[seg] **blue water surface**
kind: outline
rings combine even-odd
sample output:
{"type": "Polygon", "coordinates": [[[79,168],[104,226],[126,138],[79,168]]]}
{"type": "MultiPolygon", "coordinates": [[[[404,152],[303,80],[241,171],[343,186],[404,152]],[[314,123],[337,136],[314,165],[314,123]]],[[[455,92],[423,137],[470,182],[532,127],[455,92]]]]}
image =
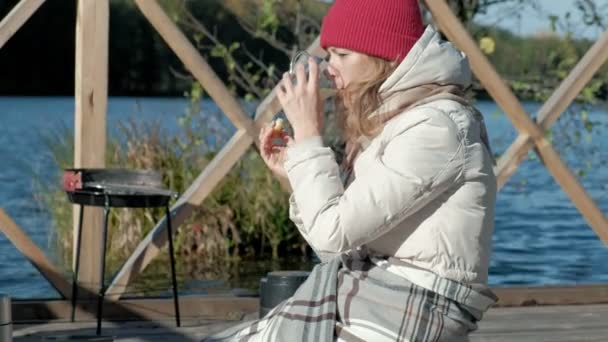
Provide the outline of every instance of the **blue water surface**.
{"type": "MultiPolygon", "coordinates": [[[[492,285],[534,285],[608,283],[608,249],[599,239],[535,155],[532,152],[498,195],[493,255],[489,280],[492,285]]],[[[65,130],[73,131],[74,99],[70,97],[0,97],[0,158],[2,165],[0,172],[0,205],[46,254],[53,258],[53,252],[49,247],[50,221],[35,199],[35,176],[58,173],[43,137],[65,130]]],[[[574,172],[585,175],[579,179],[604,212],[608,214],[608,137],[605,133],[608,123],[608,110],[596,106],[586,116],[575,110],[569,119],[557,121],[561,128],[554,132],[571,132],[565,137],[555,133],[551,137],[559,147],[563,157],[574,172]],[[589,135],[583,128],[584,122],[576,118],[583,118],[597,124],[589,135]],[[581,132],[580,141],[565,143],[577,130],[581,132]]],[[[178,130],[178,117],[186,111],[188,100],[181,98],[141,98],[117,97],[108,99],[108,130],[110,135],[117,135],[119,123],[129,120],[148,123],[160,123],[169,135],[178,130]]],[[[0,235],[0,293],[6,293],[15,298],[54,298],[59,296],[34,268],[1,233],[0,235]]],[[[480,101],[477,105],[484,115],[495,152],[501,154],[516,137],[516,132],[509,120],[492,101],[480,101]]],[[[213,103],[207,101],[202,105],[205,112],[218,111],[213,103]]],[[[533,115],[540,105],[536,103],[526,103],[525,108],[533,115]]],[[[221,120],[220,124],[227,124],[227,120],[221,120]]]]}

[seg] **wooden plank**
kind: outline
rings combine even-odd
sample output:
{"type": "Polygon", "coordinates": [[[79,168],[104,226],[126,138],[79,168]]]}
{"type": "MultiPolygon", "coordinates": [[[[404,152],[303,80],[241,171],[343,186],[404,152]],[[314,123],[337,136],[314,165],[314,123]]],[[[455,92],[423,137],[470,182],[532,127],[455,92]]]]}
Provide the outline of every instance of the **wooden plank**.
{"type": "Polygon", "coordinates": [[[249,131],[251,136],[256,137],[257,134],[253,127],[253,122],[245,113],[240,105],[208,64],[201,56],[197,50],[187,38],[168,16],[160,6],[156,0],[135,0],[135,2],[144,15],[169,46],[200,83],[208,94],[212,97],[218,106],[231,121],[238,130],[243,129],[249,131]]]}
{"type": "MultiPolygon", "coordinates": [[[[476,342],[493,341],[552,341],[605,341],[608,334],[608,327],[605,323],[605,318],[608,313],[608,305],[579,305],[514,308],[491,308],[478,323],[478,329],[470,334],[469,339],[476,342]]],[[[116,341],[129,342],[144,341],[199,341],[210,335],[246,321],[256,319],[255,310],[239,319],[238,309],[231,318],[208,319],[204,314],[198,317],[194,310],[190,319],[186,319],[181,328],[175,328],[171,319],[160,315],[155,315],[145,321],[115,321],[123,316],[114,316],[112,312],[109,321],[104,322],[103,329],[104,335],[114,336],[116,341]]],[[[33,324],[18,320],[14,326],[13,338],[19,342],[39,341],[61,336],[94,336],[95,323],[89,320],[69,324],[63,320],[54,319],[49,323],[33,324]]],[[[36,307],[23,303],[22,307],[13,303],[13,311],[18,313],[23,310],[38,310],[44,308],[39,302],[36,307]]],[[[57,302],[47,306],[50,310],[61,311],[66,308],[58,308],[57,302]]],[[[208,307],[215,304],[193,302],[191,306],[208,307]]],[[[215,303],[221,311],[222,305],[234,308],[232,303],[215,303]]],[[[150,304],[143,303],[151,312],[157,309],[150,304]]],[[[253,308],[247,308],[239,312],[243,313],[253,308]]],[[[166,307],[171,305],[167,299],[166,307]]],[[[161,307],[162,312],[168,309],[161,307]]],[[[140,306],[139,302],[133,306],[140,306]]]]}
{"type": "Polygon", "coordinates": [[[0,22],[0,50],[4,45],[22,26],[36,11],[46,0],[21,0],[0,22]]]}
{"type": "MultiPolygon", "coordinates": [[[[212,192],[215,187],[241,157],[250,146],[253,141],[252,137],[244,129],[237,132],[190,186],[171,209],[173,229],[174,233],[180,225],[190,216],[194,206],[198,206],[212,192]]],[[[167,242],[166,225],[166,220],[163,218],[142,241],[117,274],[108,288],[108,300],[118,300],[125,290],[130,281],[137,273],[141,272],[158,253],[159,249],[167,242]]]]}
{"type": "MultiPolygon", "coordinates": [[[[532,342],[545,341],[557,342],[566,341],[605,341],[608,334],[608,325],[604,324],[608,307],[596,305],[594,306],[553,306],[550,312],[544,308],[508,308],[490,309],[478,324],[479,329],[471,334],[469,338],[473,342],[520,341],[532,342]]],[[[242,321],[228,320],[213,320],[195,319],[187,320],[181,328],[175,328],[170,320],[122,322],[113,321],[104,323],[103,328],[104,335],[114,336],[116,341],[126,342],[155,341],[182,341],[186,342],[199,341],[210,335],[224,330],[230,327],[256,318],[248,314],[242,321]]],[[[94,336],[95,322],[85,322],[67,323],[54,321],[50,323],[31,325],[20,323],[15,324],[13,337],[16,342],[25,342],[45,340],[54,340],[58,336],[94,336]]]]}
{"type": "Polygon", "coordinates": [[[40,273],[53,287],[63,298],[71,299],[71,285],[63,276],[59,270],[45,255],[38,247],[18,225],[5,213],[3,209],[0,209],[0,229],[8,239],[25,257],[40,273]]]}
{"type": "MultiPolygon", "coordinates": [[[[558,118],[561,113],[565,111],[572,102],[597,71],[605,62],[608,57],[608,31],[605,31],[597,42],[593,45],[581,59],[566,78],[562,82],[558,88],[544,104],[539,110],[537,122],[545,130],[549,130],[551,126],[558,118]]],[[[499,190],[503,186],[516,170],[518,166],[527,155],[528,151],[534,147],[534,143],[530,140],[528,135],[520,134],[516,140],[499,159],[496,171],[499,190]]]]}
{"type": "Polygon", "coordinates": [[[598,304],[603,303],[608,304],[608,284],[602,285],[552,286],[540,286],[530,287],[526,286],[508,287],[493,287],[492,291],[500,298],[496,306],[501,307],[548,305],[565,305],[598,304]]]}
{"type": "MultiPolygon", "coordinates": [[[[252,297],[236,297],[227,295],[225,296],[183,296],[179,298],[180,306],[180,315],[184,320],[193,319],[237,320],[248,314],[259,312],[259,299],[252,297]]],[[[140,298],[138,299],[125,299],[113,302],[104,302],[103,316],[104,320],[173,320],[175,312],[172,298],[140,298]]],[[[12,300],[12,307],[13,320],[18,323],[55,320],[69,320],[71,316],[71,302],[67,300],[12,300]]],[[[97,307],[97,300],[79,301],[76,313],[77,321],[91,321],[96,319],[97,307]]]]}
{"type": "MultiPolygon", "coordinates": [[[[608,334],[608,330],[604,328],[591,330],[583,329],[574,329],[566,331],[552,329],[547,331],[543,330],[525,331],[519,331],[516,326],[510,327],[506,332],[491,334],[475,333],[470,336],[469,341],[474,342],[571,342],[575,341],[584,342],[605,342],[608,334]]],[[[120,342],[128,342],[122,340],[120,342]]],[[[138,340],[131,340],[134,342],[138,340]]]]}
{"type": "MultiPolygon", "coordinates": [[[[176,215],[172,221],[175,228],[187,219],[195,206],[200,205],[213,190],[217,184],[229,171],[240,158],[253,141],[257,142],[257,135],[260,127],[271,120],[281,109],[276,96],[276,87],[262,102],[258,107],[254,127],[255,140],[249,136],[247,131],[241,131],[236,134],[197,178],[171,209],[172,215],[176,215]]],[[[166,241],[166,223],[163,218],[138,246],[116,275],[108,289],[109,294],[107,298],[115,301],[121,297],[130,281],[150,263],[166,241]]],[[[319,37],[306,50],[320,57],[325,55],[319,44],[319,37]]],[[[288,188],[289,184],[282,184],[284,189],[288,188]]]]}
{"type": "Polygon", "coordinates": [[[585,341],[605,341],[608,334],[608,326],[605,321],[608,313],[608,305],[580,305],[562,306],[555,306],[528,307],[516,308],[491,308],[484,316],[479,324],[479,329],[470,335],[470,341],[585,341]]]}
{"type": "Polygon", "coordinates": [[[486,315],[487,320],[483,330],[486,332],[503,330],[511,325],[517,325],[520,329],[525,330],[531,328],[530,330],[544,330],[553,329],[566,330],[576,328],[589,328],[601,326],[608,329],[605,318],[608,313],[608,305],[552,305],[550,306],[539,306],[504,308],[495,308],[486,315]]]}
{"type": "Polygon", "coordinates": [[[13,324],[13,336],[14,342],[69,341],[82,341],[149,342],[190,342],[201,341],[206,337],[223,331],[241,322],[240,321],[214,320],[195,320],[183,321],[181,328],[175,328],[174,322],[164,321],[137,321],[125,322],[107,321],[103,323],[102,335],[113,337],[109,339],[100,339],[95,336],[96,327],[95,322],[77,322],[73,323],[61,322],[52,322],[33,325],[25,324],[13,324]]]}
{"type": "MultiPolygon", "coordinates": [[[[108,65],[109,0],[78,0],[76,31],[75,104],[75,147],[74,166],[79,168],[104,167],[105,163],[108,65]]],[[[99,286],[100,279],[101,245],[103,212],[100,208],[87,207],[84,212],[79,281],[93,291],[99,286]]],[[[78,207],[74,206],[74,247],[77,237],[78,207]]]]}
{"type": "Polygon", "coordinates": [[[602,212],[558,155],[544,135],[543,131],[526,113],[520,103],[512,92],[500,77],[459,20],[452,12],[445,0],[425,0],[437,23],[448,38],[468,55],[473,71],[489,93],[508,116],[519,131],[529,136],[534,142],[537,152],[547,168],[558,183],[568,195],[573,203],[583,215],[587,222],[603,242],[608,244],[608,221],[602,212]]]}

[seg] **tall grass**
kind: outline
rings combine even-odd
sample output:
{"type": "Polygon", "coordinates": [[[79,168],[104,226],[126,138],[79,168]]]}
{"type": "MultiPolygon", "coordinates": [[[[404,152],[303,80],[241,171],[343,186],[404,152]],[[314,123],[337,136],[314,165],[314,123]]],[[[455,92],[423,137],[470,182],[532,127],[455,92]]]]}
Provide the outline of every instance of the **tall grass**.
{"type": "MultiPolygon", "coordinates": [[[[238,277],[238,262],[245,260],[274,259],[284,256],[306,256],[306,244],[288,218],[288,197],[266,167],[256,151],[250,149],[203,203],[198,207],[190,218],[176,229],[175,247],[180,278],[228,280],[232,277],[238,277]]],[[[141,124],[131,120],[121,123],[118,135],[109,139],[106,154],[106,166],[110,168],[151,169],[162,172],[164,185],[182,194],[210,162],[228,138],[230,129],[210,122],[220,123],[219,113],[200,113],[197,101],[193,100],[192,106],[180,119],[180,131],[171,135],[157,123],[141,124]]],[[[107,268],[108,275],[116,270],[131,254],[139,243],[164,215],[164,209],[115,209],[111,210],[107,246],[107,268]]],[[[52,219],[53,227],[53,246],[63,267],[68,270],[72,262],[72,245],[73,241],[72,208],[60,186],[61,172],[57,172],[57,177],[41,184],[39,194],[52,219]]],[[[46,136],[45,140],[57,169],[70,168],[73,164],[73,134],[67,129],[46,136]]],[[[153,280],[166,278],[168,261],[166,248],[140,278],[136,285],[136,291],[149,291],[153,280]]]]}

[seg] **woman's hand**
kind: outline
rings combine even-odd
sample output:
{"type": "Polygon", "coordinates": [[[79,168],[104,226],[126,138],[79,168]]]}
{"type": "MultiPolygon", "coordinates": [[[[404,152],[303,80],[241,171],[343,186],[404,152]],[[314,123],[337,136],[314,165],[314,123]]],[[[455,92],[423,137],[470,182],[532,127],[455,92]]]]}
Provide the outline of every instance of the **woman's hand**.
{"type": "Polygon", "coordinates": [[[293,140],[286,132],[281,129],[277,130],[270,126],[264,126],[261,130],[259,135],[261,156],[263,160],[272,172],[276,175],[281,178],[287,179],[287,173],[284,167],[284,163],[286,158],[286,151],[289,146],[293,144],[293,140]],[[281,141],[284,143],[278,145],[277,140],[281,141]]]}
{"type": "Polygon", "coordinates": [[[322,104],[319,92],[319,70],[317,64],[312,57],[308,59],[309,71],[308,79],[307,79],[304,65],[300,63],[296,66],[296,85],[293,84],[292,77],[289,73],[285,73],[277,91],[277,96],[290,123],[293,129],[295,142],[300,141],[313,136],[317,136],[321,135],[323,125],[322,104]]]}

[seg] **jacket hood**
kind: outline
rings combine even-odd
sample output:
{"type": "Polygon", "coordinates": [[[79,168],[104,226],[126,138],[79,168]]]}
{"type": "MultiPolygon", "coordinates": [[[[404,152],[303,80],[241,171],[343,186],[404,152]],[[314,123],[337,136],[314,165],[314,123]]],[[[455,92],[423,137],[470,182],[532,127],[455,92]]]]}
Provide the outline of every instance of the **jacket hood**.
{"type": "Polygon", "coordinates": [[[439,34],[430,24],[425,30],[423,34],[394,72],[381,86],[380,92],[393,92],[400,91],[428,84],[433,84],[446,85],[448,84],[462,86],[464,88],[468,87],[471,83],[472,74],[467,57],[451,43],[442,39],[439,34]]]}

